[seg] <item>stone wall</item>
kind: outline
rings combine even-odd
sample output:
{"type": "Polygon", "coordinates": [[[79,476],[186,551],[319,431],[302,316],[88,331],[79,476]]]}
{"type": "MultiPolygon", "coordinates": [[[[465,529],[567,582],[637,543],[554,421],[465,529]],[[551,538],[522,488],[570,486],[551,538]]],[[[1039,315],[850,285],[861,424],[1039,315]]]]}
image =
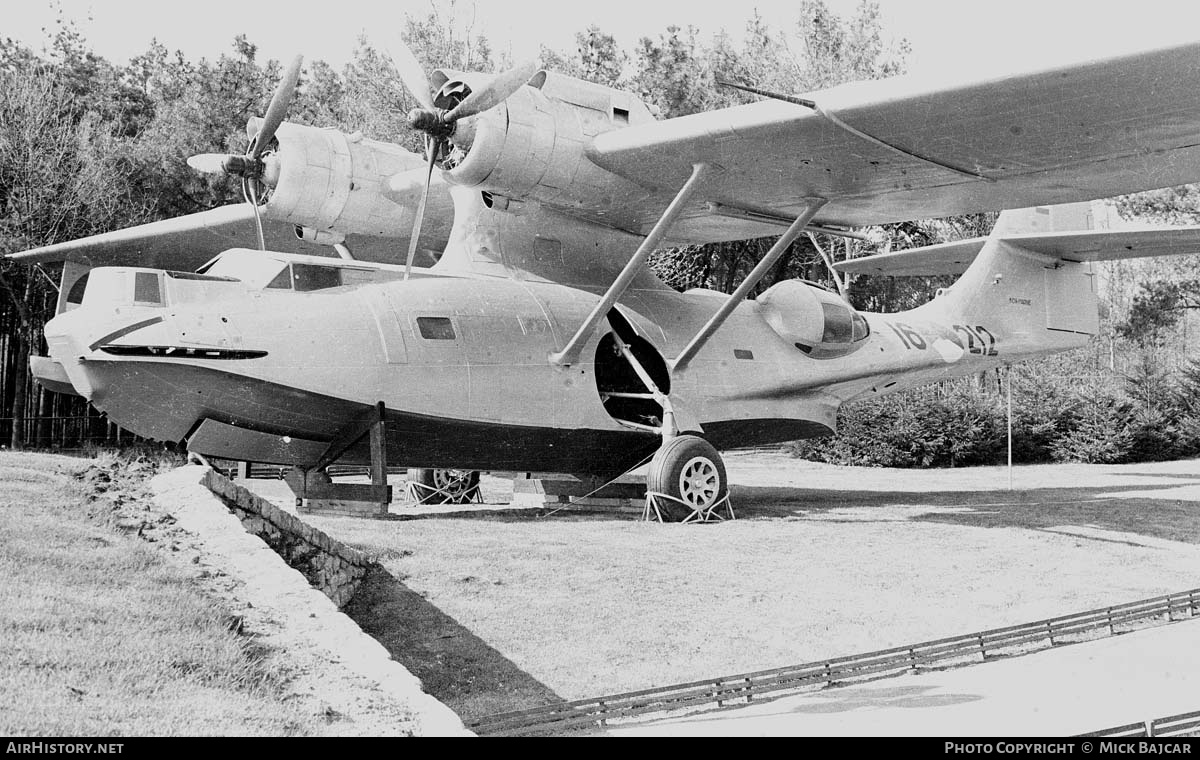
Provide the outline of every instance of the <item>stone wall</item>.
{"type": "Polygon", "coordinates": [[[239,519],[248,532],[262,539],[291,566],[303,574],[313,587],[325,594],[340,608],[351,599],[359,583],[373,562],[364,554],[333,539],[289,513],[235,483],[214,470],[208,469],[201,483],[219,497],[239,519]]]}

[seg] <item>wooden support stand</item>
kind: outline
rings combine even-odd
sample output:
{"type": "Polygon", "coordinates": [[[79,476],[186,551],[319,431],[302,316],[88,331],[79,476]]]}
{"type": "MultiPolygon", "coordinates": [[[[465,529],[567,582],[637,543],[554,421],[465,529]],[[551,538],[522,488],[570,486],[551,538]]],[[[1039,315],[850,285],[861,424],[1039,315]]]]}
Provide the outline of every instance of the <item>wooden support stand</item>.
{"type": "Polygon", "coordinates": [[[311,469],[294,468],[284,477],[296,497],[297,510],[302,513],[371,517],[385,517],[392,499],[392,488],[387,482],[385,428],[385,406],[380,401],[368,414],[351,425],[331,443],[323,456],[311,469]],[[371,484],[333,483],[324,470],[348,449],[366,435],[370,436],[371,461],[370,466],[371,484]]]}

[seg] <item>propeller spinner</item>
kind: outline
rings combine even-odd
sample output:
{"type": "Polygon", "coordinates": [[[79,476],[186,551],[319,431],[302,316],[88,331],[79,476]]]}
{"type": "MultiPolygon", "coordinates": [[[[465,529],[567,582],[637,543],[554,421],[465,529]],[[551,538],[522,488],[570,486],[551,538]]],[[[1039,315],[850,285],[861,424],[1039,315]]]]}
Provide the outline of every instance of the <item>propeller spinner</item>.
{"type": "Polygon", "coordinates": [[[285,71],[273,95],[258,132],[251,141],[246,155],[208,153],[191,156],[187,160],[188,165],[200,172],[212,174],[223,174],[240,177],[242,181],[243,194],[255,210],[255,218],[259,247],[265,250],[265,243],[258,205],[258,183],[262,178],[266,167],[262,157],[274,138],[275,133],[284,119],[299,80],[303,59],[303,55],[297,55],[285,71]]]}
{"type": "Polygon", "coordinates": [[[397,36],[393,47],[388,53],[404,85],[421,106],[408,113],[408,123],[410,127],[425,134],[427,169],[424,187],[417,209],[406,262],[405,279],[409,277],[419,238],[433,169],[439,156],[448,152],[458,120],[481,113],[498,105],[517,91],[537,72],[539,65],[536,60],[531,60],[499,74],[485,86],[470,93],[452,108],[443,109],[436,106],[431,95],[430,82],[424,70],[408,46],[397,36]]]}

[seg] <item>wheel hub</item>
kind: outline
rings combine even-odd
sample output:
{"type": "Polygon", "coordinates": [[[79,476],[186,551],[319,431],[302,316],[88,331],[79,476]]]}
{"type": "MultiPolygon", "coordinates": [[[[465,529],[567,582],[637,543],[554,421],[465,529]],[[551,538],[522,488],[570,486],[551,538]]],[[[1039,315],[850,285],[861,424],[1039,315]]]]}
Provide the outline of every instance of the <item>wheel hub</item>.
{"type": "Polygon", "coordinates": [[[470,471],[460,470],[446,470],[438,469],[433,471],[433,482],[435,489],[449,497],[456,499],[464,495],[467,489],[470,478],[470,471]]]}
{"type": "Polygon", "coordinates": [[[679,490],[682,500],[694,508],[702,508],[711,506],[716,500],[720,484],[720,478],[716,464],[706,457],[698,456],[691,459],[685,464],[680,473],[679,480],[679,490]]]}

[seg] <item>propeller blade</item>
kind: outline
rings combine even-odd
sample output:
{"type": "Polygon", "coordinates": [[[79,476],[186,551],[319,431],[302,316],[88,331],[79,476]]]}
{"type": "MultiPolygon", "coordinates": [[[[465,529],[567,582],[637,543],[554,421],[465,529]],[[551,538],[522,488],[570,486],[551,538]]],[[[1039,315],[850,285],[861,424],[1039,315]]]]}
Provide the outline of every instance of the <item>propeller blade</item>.
{"type": "Polygon", "coordinates": [[[428,160],[424,187],[416,210],[413,229],[406,261],[404,280],[409,278],[422,226],[424,213],[429,192],[432,172],[439,152],[440,142],[432,138],[427,138],[427,150],[428,160]]]}
{"type": "Polygon", "coordinates": [[[245,177],[242,178],[242,189],[247,201],[252,207],[254,211],[254,218],[256,229],[257,239],[259,246],[259,250],[266,250],[264,234],[256,187],[256,180],[245,177]]]}
{"type": "Polygon", "coordinates": [[[401,37],[397,33],[394,37],[394,43],[385,49],[397,71],[400,78],[408,91],[418,102],[423,109],[430,111],[434,110],[428,77],[420,63],[401,37]]]}
{"type": "Polygon", "coordinates": [[[498,75],[486,86],[472,93],[444,116],[446,122],[450,122],[486,111],[504,101],[518,90],[539,70],[541,64],[536,60],[530,60],[498,75]]]}
{"type": "Polygon", "coordinates": [[[200,172],[208,174],[226,174],[225,163],[231,156],[227,154],[207,153],[194,155],[187,159],[187,164],[192,168],[200,172]]]}
{"type": "Polygon", "coordinates": [[[303,55],[297,55],[283,75],[272,98],[255,141],[251,157],[256,159],[260,157],[270,143],[277,129],[284,119],[292,98],[300,76],[303,59],[303,55]]]}

